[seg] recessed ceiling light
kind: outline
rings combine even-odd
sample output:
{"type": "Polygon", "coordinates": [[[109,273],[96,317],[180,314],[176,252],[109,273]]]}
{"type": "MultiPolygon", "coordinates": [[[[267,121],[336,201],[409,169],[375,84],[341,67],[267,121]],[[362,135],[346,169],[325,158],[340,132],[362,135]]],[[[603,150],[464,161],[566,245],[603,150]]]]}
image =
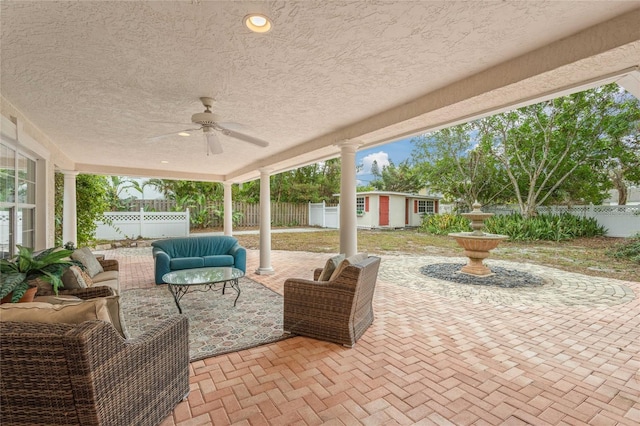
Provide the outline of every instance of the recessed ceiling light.
{"type": "Polygon", "coordinates": [[[271,23],[268,17],[264,15],[260,14],[251,14],[244,17],[244,23],[251,31],[259,33],[265,33],[271,30],[271,23]]]}
{"type": "Polygon", "coordinates": [[[170,162],[166,160],[162,160],[161,163],[163,164],[167,164],[170,162]]]}
{"type": "Polygon", "coordinates": [[[190,133],[185,132],[181,132],[177,134],[184,137],[186,137],[190,136],[190,133]]]}

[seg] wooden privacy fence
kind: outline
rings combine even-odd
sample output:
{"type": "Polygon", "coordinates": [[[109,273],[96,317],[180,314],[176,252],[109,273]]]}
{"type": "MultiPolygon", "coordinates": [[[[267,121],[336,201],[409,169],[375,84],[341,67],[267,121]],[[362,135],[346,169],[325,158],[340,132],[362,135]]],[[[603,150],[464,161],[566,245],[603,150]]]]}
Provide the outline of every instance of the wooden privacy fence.
{"type": "MultiPolygon", "coordinates": [[[[271,226],[309,226],[308,213],[308,204],[287,203],[277,202],[271,202],[271,226]]],[[[259,227],[260,223],[260,205],[256,203],[232,202],[232,207],[234,214],[234,227],[259,227]]],[[[223,202],[208,203],[207,207],[209,212],[210,226],[215,227],[221,227],[224,225],[223,213],[224,209],[223,202]],[[219,211],[219,214],[214,213],[219,211]]],[[[200,209],[195,208],[191,209],[193,216],[198,215],[200,209]]]]}

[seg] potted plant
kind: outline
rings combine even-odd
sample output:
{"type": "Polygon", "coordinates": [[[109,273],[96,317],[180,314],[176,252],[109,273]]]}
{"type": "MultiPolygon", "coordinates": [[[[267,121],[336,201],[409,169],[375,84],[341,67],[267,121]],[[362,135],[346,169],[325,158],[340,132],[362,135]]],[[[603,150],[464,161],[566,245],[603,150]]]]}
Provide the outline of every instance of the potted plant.
{"type": "Polygon", "coordinates": [[[19,253],[10,260],[0,259],[0,299],[5,297],[11,293],[11,302],[17,302],[25,293],[30,288],[29,281],[38,278],[50,283],[55,293],[58,294],[58,289],[63,286],[61,279],[62,275],[68,266],[73,265],[72,261],[68,259],[72,252],[71,250],[59,249],[53,248],[47,249],[34,255],[33,249],[17,245],[19,253]]]}

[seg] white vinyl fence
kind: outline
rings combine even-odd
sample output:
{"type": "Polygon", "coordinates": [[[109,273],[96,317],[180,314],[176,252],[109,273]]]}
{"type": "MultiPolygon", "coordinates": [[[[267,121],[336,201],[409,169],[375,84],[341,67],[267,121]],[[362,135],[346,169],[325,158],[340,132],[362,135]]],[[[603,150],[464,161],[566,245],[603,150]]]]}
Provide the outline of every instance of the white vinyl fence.
{"type": "Polygon", "coordinates": [[[324,201],[321,203],[309,203],[309,226],[319,226],[323,228],[339,229],[339,212],[340,210],[339,205],[331,207],[326,206],[324,201]]]}
{"type": "MultiPolygon", "coordinates": [[[[537,207],[538,213],[545,213],[556,214],[569,213],[575,216],[595,218],[599,224],[607,229],[606,236],[613,237],[630,237],[640,232],[640,205],[634,205],[612,206],[610,205],[589,205],[585,206],[561,206],[537,207]]],[[[497,214],[508,214],[519,210],[509,207],[488,209],[487,212],[493,212],[497,214]]]]}
{"type": "Polygon", "coordinates": [[[117,240],[129,238],[134,239],[139,237],[148,238],[157,238],[180,237],[189,236],[190,228],[189,209],[184,212],[146,212],[141,210],[140,212],[105,212],[103,221],[96,222],[97,226],[96,233],[96,239],[105,240],[117,240]]]}

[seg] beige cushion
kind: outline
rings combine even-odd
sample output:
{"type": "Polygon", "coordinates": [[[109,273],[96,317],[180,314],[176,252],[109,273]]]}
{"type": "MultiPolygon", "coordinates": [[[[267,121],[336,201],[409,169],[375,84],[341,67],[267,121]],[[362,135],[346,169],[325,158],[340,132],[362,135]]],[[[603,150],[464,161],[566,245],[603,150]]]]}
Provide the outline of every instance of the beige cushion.
{"type": "Polygon", "coordinates": [[[38,296],[34,298],[34,302],[39,302],[53,304],[71,304],[83,301],[83,299],[70,295],[63,295],[55,296],[52,295],[48,296],[38,296]]]}
{"type": "Polygon", "coordinates": [[[74,289],[85,288],[90,287],[93,283],[89,275],[78,266],[75,265],[68,268],[62,276],[61,278],[65,289],[74,289]]]}
{"type": "Polygon", "coordinates": [[[123,311],[120,304],[119,295],[115,295],[102,298],[106,300],[107,308],[108,309],[111,322],[116,329],[125,339],[129,337],[128,332],[124,319],[123,311]]]}
{"type": "MultiPolygon", "coordinates": [[[[119,271],[104,271],[92,277],[92,281],[94,285],[96,285],[105,281],[118,280],[119,275],[119,271]]],[[[99,284],[102,285],[104,284],[99,284]]]]}
{"type": "Polygon", "coordinates": [[[362,253],[358,253],[342,260],[335,270],[332,274],[329,280],[333,280],[337,278],[340,274],[344,268],[350,265],[353,265],[367,259],[369,254],[363,251],[362,253]]]}
{"type": "Polygon", "coordinates": [[[90,300],[67,304],[54,304],[39,302],[34,302],[15,304],[11,304],[7,308],[7,304],[0,305],[0,321],[15,321],[45,323],[61,323],[78,324],[90,320],[100,320],[111,322],[106,300],[103,297],[90,300]]]}
{"type": "Polygon", "coordinates": [[[36,302],[13,304],[0,304],[0,321],[32,322],[41,323],[56,323],[79,324],[85,321],[100,320],[111,323],[123,338],[129,337],[120,311],[119,295],[106,297],[90,299],[85,301],[56,304],[36,302]]]}
{"type": "Polygon", "coordinates": [[[104,272],[103,268],[91,251],[88,247],[84,247],[76,250],[71,254],[71,258],[82,263],[90,277],[92,278],[99,273],[104,272]]]}
{"type": "Polygon", "coordinates": [[[328,281],[335,270],[341,261],[345,259],[345,254],[339,254],[328,259],[318,279],[320,281],[328,281]]]}

